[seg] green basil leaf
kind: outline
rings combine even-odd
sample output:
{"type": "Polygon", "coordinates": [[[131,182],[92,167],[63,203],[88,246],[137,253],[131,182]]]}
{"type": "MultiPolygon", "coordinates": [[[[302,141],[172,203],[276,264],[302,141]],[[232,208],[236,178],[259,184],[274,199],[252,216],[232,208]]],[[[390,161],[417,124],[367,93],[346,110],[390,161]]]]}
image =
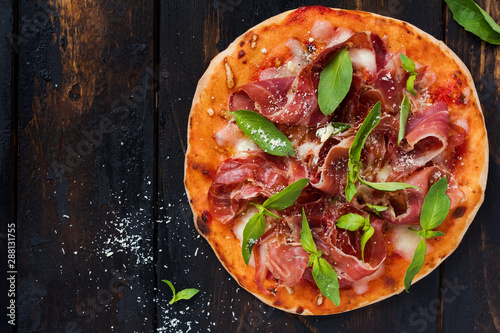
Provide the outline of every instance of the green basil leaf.
{"type": "Polygon", "coordinates": [[[331,123],[331,125],[333,128],[333,133],[331,134],[332,136],[340,133],[351,128],[351,125],[343,123],[331,123]]]}
{"type": "Polygon", "coordinates": [[[171,282],[172,281],[166,280],[160,280],[163,282],[167,284],[170,288],[173,294],[172,300],[170,301],[171,303],[169,304],[172,304],[173,303],[175,298],[176,292],[175,288],[171,282]]]}
{"type": "Polygon", "coordinates": [[[301,237],[300,241],[305,251],[311,254],[314,253],[318,252],[317,248],[314,242],[313,238],[307,219],[304,208],[302,208],[302,229],[300,233],[301,237]]]}
{"type": "Polygon", "coordinates": [[[409,113],[411,109],[411,105],[405,94],[404,95],[403,100],[401,106],[400,117],[400,121],[398,139],[398,146],[403,138],[404,138],[405,134],[405,130],[409,113]]]}
{"type": "Polygon", "coordinates": [[[345,192],[348,203],[352,200],[357,191],[354,182],[359,171],[360,165],[360,158],[362,149],[371,131],[377,126],[380,121],[381,115],[381,105],[380,101],[376,103],[363,122],[358,131],[349,150],[349,159],[348,163],[349,171],[347,177],[347,183],[345,192]]]}
{"type": "Polygon", "coordinates": [[[198,293],[199,293],[199,290],[194,288],[187,288],[189,289],[185,289],[176,294],[175,301],[171,301],[170,305],[171,304],[174,302],[182,299],[187,300],[191,299],[192,297],[198,293]]]}
{"type": "Polygon", "coordinates": [[[181,291],[178,293],[176,293],[175,289],[172,283],[168,280],[160,280],[163,282],[169,285],[170,289],[172,290],[173,296],[169,304],[172,304],[177,301],[183,299],[187,300],[191,298],[200,291],[197,289],[191,288],[185,289],[181,291]]]}
{"type": "Polygon", "coordinates": [[[412,59],[403,54],[400,54],[400,58],[403,68],[411,75],[417,75],[416,71],[415,70],[415,65],[412,59]]]}
{"type": "Polygon", "coordinates": [[[422,237],[417,246],[412,260],[405,273],[404,280],[404,284],[406,292],[409,292],[409,289],[414,278],[424,265],[425,261],[425,256],[427,249],[426,241],[422,237]]]}
{"type": "Polygon", "coordinates": [[[439,226],[444,220],[448,214],[450,207],[450,200],[446,192],[448,183],[446,177],[443,177],[432,185],[424,199],[420,219],[420,224],[424,230],[430,230],[439,226]]]}
{"type": "Polygon", "coordinates": [[[360,165],[361,164],[358,160],[355,164],[355,162],[349,159],[348,164],[347,182],[346,186],[345,193],[347,201],[350,202],[354,196],[357,192],[357,188],[355,184],[356,179],[359,171],[360,165]]]}
{"type": "Polygon", "coordinates": [[[318,87],[318,103],[323,114],[328,115],[332,114],[346,96],[349,91],[352,82],[353,70],[352,64],[348,52],[347,47],[333,56],[327,63],[320,75],[320,79],[318,87]]]}
{"type": "Polygon", "coordinates": [[[413,95],[416,96],[416,93],[414,91],[414,82],[416,79],[416,75],[412,75],[408,78],[406,86],[408,91],[413,95]]]}
{"type": "Polygon", "coordinates": [[[418,235],[425,238],[425,239],[429,239],[435,237],[440,237],[445,235],[445,233],[439,231],[427,230],[422,230],[418,232],[418,235]]]}
{"type": "Polygon", "coordinates": [[[325,259],[321,258],[316,258],[313,264],[312,274],[315,281],[322,294],[330,300],[337,306],[341,305],[340,304],[339,286],[338,277],[335,271],[325,259]]]}
{"type": "Polygon", "coordinates": [[[275,194],[266,200],[263,204],[264,207],[271,209],[282,210],[287,208],[293,204],[299,197],[303,189],[305,188],[309,181],[307,178],[303,178],[289,185],[283,190],[275,194]]]}
{"type": "Polygon", "coordinates": [[[278,156],[295,156],[295,150],[289,139],[281,132],[277,129],[275,125],[270,121],[256,112],[245,110],[233,111],[232,113],[235,117],[236,122],[240,129],[260,147],[267,153],[278,156]]]}
{"type": "Polygon", "coordinates": [[[263,210],[263,214],[274,217],[279,219],[283,219],[281,217],[275,214],[268,210],[269,209],[264,208],[263,210]]]}
{"type": "MultiPolygon", "coordinates": [[[[364,252],[365,246],[367,242],[372,236],[374,233],[374,229],[370,224],[367,230],[365,231],[361,237],[361,241],[362,259],[364,263],[365,261],[364,256],[364,252]]],[[[369,224],[369,222],[367,223],[369,224]]]]}
{"type": "Polygon", "coordinates": [[[471,0],[445,0],[453,14],[453,18],[468,31],[476,35],[482,39],[492,44],[500,45],[500,27],[481,7],[471,0]]]}
{"type": "Polygon", "coordinates": [[[387,210],[389,208],[387,207],[375,205],[372,205],[367,203],[367,205],[376,215],[381,216],[381,214],[380,213],[387,210]]]}
{"type": "Polygon", "coordinates": [[[420,188],[410,184],[398,182],[391,182],[379,183],[366,181],[364,180],[358,175],[358,180],[363,184],[371,188],[382,191],[391,192],[397,191],[409,188],[414,189],[420,190],[420,188]]]}
{"type": "Polygon", "coordinates": [[[366,222],[366,219],[362,216],[358,214],[353,213],[349,213],[342,216],[338,219],[336,223],[337,227],[351,231],[355,231],[364,226],[366,222]]]}
{"type": "Polygon", "coordinates": [[[257,243],[260,237],[264,234],[266,226],[266,220],[264,216],[262,210],[260,212],[251,217],[247,223],[245,227],[243,232],[242,251],[242,255],[246,265],[248,265],[249,259],[250,261],[253,246],[257,243]]]}

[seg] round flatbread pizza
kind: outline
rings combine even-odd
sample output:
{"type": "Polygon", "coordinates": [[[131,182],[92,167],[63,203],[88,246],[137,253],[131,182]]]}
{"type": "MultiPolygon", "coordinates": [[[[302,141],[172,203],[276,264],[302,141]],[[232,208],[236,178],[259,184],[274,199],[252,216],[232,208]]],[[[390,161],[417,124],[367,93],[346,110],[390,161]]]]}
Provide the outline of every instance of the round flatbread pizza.
{"type": "Polygon", "coordinates": [[[399,293],[429,273],[457,248],[483,200],[488,168],[488,141],[480,104],[470,73],[460,59],[443,43],[408,23],[370,13],[312,6],[286,12],[265,21],[246,32],[215,57],[198,84],[189,118],[188,143],[185,164],[185,183],[197,230],[209,242],[222,264],[241,286],[269,305],[290,312],[306,315],[325,315],[356,309],[399,293]]]}

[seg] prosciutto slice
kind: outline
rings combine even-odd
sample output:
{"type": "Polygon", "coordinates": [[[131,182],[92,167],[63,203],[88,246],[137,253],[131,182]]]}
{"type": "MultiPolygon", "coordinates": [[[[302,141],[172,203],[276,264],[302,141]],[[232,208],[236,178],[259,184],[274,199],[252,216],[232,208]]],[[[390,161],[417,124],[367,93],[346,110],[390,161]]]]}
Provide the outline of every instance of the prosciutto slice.
{"type": "Polygon", "coordinates": [[[457,186],[453,175],[439,166],[430,166],[417,169],[410,173],[404,173],[397,176],[395,174],[387,181],[401,181],[411,184],[420,188],[422,190],[408,189],[393,193],[386,193],[389,209],[381,214],[387,222],[394,224],[405,225],[418,224],[425,196],[431,185],[444,176],[448,178],[448,186],[447,193],[450,198],[452,208],[456,207],[464,198],[462,193],[457,186]]]}
{"type": "Polygon", "coordinates": [[[346,176],[348,169],[347,165],[348,161],[348,153],[354,139],[352,136],[344,139],[339,143],[330,148],[324,158],[318,157],[312,157],[312,160],[320,160],[318,164],[320,166],[312,173],[310,182],[312,186],[331,196],[335,197],[343,194],[346,184],[346,176]]]}
{"type": "Polygon", "coordinates": [[[208,197],[209,206],[214,217],[226,224],[232,222],[236,216],[245,206],[249,200],[261,195],[268,197],[281,190],[291,183],[291,179],[287,174],[288,162],[279,158],[263,153],[258,155],[228,159],[220,166],[209,190],[208,197]]]}
{"type": "MultiPolygon", "coordinates": [[[[440,102],[420,110],[412,114],[409,118],[406,127],[406,134],[405,141],[403,148],[406,152],[411,152],[407,157],[412,160],[413,164],[418,164],[422,165],[431,160],[445,150],[448,143],[448,134],[450,129],[449,120],[448,108],[445,103],[440,102]]],[[[404,163],[408,165],[409,163],[404,163]]]]}
{"type": "Polygon", "coordinates": [[[279,279],[284,286],[292,286],[298,283],[302,278],[304,272],[308,264],[309,258],[308,253],[304,250],[300,244],[294,245],[272,243],[268,245],[267,260],[267,264],[268,268],[275,278],[279,279]]]}
{"type": "Polygon", "coordinates": [[[258,112],[273,122],[284,124],[289,124],[307,126],[316,126],[328,122],[328,117],[321,113],[318,103],[317,91],[321,72],[330,58],[339,51],[346,47],[357,49],[367,49],[372,51],[372,44],[369,33],[357,33],[344,42],[330,47],[321,52],[317,57],[294,78],[289,77],[265,80],[254,83],[246,84],[236,88],[230,96],[229,101],[229,111],[244,109],[258,112]]]}

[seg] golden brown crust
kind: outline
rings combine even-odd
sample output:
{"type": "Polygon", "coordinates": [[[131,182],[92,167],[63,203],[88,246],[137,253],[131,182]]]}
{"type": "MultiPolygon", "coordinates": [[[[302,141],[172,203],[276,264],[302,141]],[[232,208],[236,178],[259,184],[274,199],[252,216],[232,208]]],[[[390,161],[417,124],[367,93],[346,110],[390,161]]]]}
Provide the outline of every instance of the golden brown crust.
{"type": "MultiPolygon", "coordinates": [[[[435,250],[426,256],[426,263],[414,282],[428,274],[442,261],[456,249],[483,200],[488,166],[488,144],[484,121],[477,94],[469,71],[461,61],[446,45],[408,23],[370,13],[326,8],[315,6],[286,12],[262,22],[235,40],[228,48],[213,59],[208,69],[199,82],[192,105],[188,131],[188,148],[185,164],[185,184],[194,216],[196,228],[208,241],[224,266],[240,285],[268,304],[286,311],[306,315],[320,315],[344,312],[381,300],[403,291],[403,276],[409,262],[393,252],[389,242],[384,274],[369,283],[367,292],[358,296],[352,288],[340,290],[341,302],[339,307],[321,296],[317,288],[310,283],[302,281],[292,289],[280,288],[273,293],[265,294],[261,292],[254,281],[255,267],[245,265],[241,255],[241,246],[230,225],[224,225],[212,219],[208,208],[207,193],[217,169],[221,162],[233,155],[232,149],[219,147],[214,140],[215,133],[227,124],[226,110],[229,92],[232,87],[257,80],[261,71],[270,66],[280,67],[291,56],[288,48],[279,47],[281,41],[294,37],[306,44],[313,22],[318,19],[328,20],[336,27],[350,28],[354,31],[371,31],[385,37],[389,50],[395,53],[403,50],[417,63],[428,65],[438,77],[432,88],[435,98],[446,101],[448,105],[451,119],[461,118],[466,121],[469,129],[461,159],[452,171],[460,188],[467,199],[451,212],[439,229],[446,233],[444,237],[428,240],[435,250]],[[471,92],[470,97],[464,101],[463,90],[468,87],[471,92]]],[[[273,290],[274,283],[266,279],[263,286],[273,290]]],[[[392,232],[389,227],[383,236],[389,241],[392,232]]],[[[320,50],[326,46],[319,43],[315,45],[320,50]]]]}

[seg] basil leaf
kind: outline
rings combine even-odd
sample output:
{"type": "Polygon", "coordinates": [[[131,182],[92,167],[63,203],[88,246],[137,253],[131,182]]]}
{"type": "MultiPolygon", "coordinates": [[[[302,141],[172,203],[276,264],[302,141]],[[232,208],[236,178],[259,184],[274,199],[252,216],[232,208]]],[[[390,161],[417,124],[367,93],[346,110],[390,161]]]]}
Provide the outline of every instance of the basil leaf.
{"type": "Polygon", "coordinates": [[[310,228],[307,219],[304,208],[302,208],[302,229],[300,233],[301,237],[300,241],[301,241],[302,246],[306,252],[311,253],[309,254],[318,252],[317,248],[314,242],[310,228]]]}
{"type": "Polygon", "coordinates": [[[427,230],[422,230],[418,232],[418,235],[425,238],[425,239],[429,239],[435,237],[440,237],[445,235],[445,233],[439,231],[427,230]]]}
{"type": "Polygon", "coordinates": [[[363,184],[374,189],[382,191],[391,192],[397,191],[409,188],[420,190],[420,188],[410,184],[398,182],[391,182],[379,183],[366,181],[364,180],[358,175],[358,180],[363,184]]]}
{"type": "Polygon", "coordinates": [[[365,119],[359,129],[349,150],[349,159],[348,163],[349,171],[347,177],[347,182],[345,194],[348,202],[351,201],[357,191],[354,182],[360,167],[360,158],[362,149],[370,133],[377,125],[380,121],[381,115],[381,104],[379,100],[374,106],[365,119]]]}
{"type": "Polygon", "coordinates": [[[370,225],[368,221],[368,228],[363,234],[361,237],[361,241],[362,259],[364,263],[365,261],[364,256],[364,252],[365,246],[367,242],[372,236],[374,234],[374,230],[373,226],[370,225]]]}
{"type": "Polygon", "coordinates": [[[335,271],[325,259],[321,258],[318,258],[314,260],[312,271],[312,274],[315,281],[322,294],[330,300],[337,306],[341,305],[340,304],[339,286],[338,277],[335,271]]]}
{"type": "Polygon", "coordinates": [[[262,149],[267,153],[278,156],[295,156],[295,151],[290,141],[283,133],[279,131],[273,123],[256,112],[245,110],[233,111],[232,113],[235,117],[236,122],[240,129],[262,149]]]}
{"type": "Polygon", "coordinates": [[[412,75],[408,78],[407,82],[406,87],[409,92],[413,95],[416,96],[416,93],[414,91],[414,82],[416,78],[416,75],[412,75]]]}
{"type": "Polygon", "coordinates": [[[366,222],[366,219],[362,216],[358,214],[353,213],[349,213],[340,217],[336,223],[337,227],[351,231],[355,231],[362,227],[364,227],[366,222]]]}
{"type": "Polygon", "coordinates": [[[281,217],[273,213],[267,209],[265,208],[263,208],[263,213],[266,215],[271,216],[276,218],[281,219],[281,217]]]}
{"type": "Polygon", "coordinates": [[[355,165],[351,165],[351,162],[349,162],[349,171],[347,175],[347,182],[345,192],[346,198],[349,203],[357,192],[357,188],[354,182],[355,182],[359,167],[355,165]]]}
{"type": "Polygon", "coordinates": [[[331,134],[332,136],[340,133],[351,128],[351,125],[343,123],[332,123],[331,125],[333,128],[333,133],[331,134]]]}
{"type": "Polygon", "coordinates": [[[245,227],[243,232],[242,251],[242,255],[246,265],[248,265],[249,259],[250,261],[253,246],[257,243],[260,237],[264,234],[266,226],[266,220],[263,215],[263,211],[259,211],[259,212],[250,218],[245,227]]]}
{"type": "Polygon", "coordinates": [[[450,200],[446,192],[448,183],[446,177],[443,177],[432,185],[424,199],[420,219],[420,224],[424,230],[430,230],[439,226],[444,220],[448,214],[450,207],[450,200]]]}
{"type": "Polygon", "coordinates": [[[380,213],[387,210],[389,208],[387,207],[375,205],[372,205],[367,203],[367,205],[376,215],[381,216],[381,214],[380,213]]]}
{"type": "Polygon", "coordinates": [[[320,79],[318,87],[318,104],[323,114],[328,115],[332,114],[346,96],[349,91],[352,82],[353,70],[352,64],[346,47],[333,56],[327,63],[320,75],[320,79]]]}
{"type": "Polygon", "coordinates": [[[308,183],[310,181],[306,178],[303,178],[289,185],[283,190],[267,199],[263,204],[264,207],[271,209],[282,210],[287,208],[293,204],[299,197],[302,191],[308,183]]]}
{"type": "Polygon", "coordinates": [[[314,262],[321,257],[322,253],[321,251],[317,251],[310,254],[308,263],[307,267],[314,265],[314,262]]]}
{"type": "Polygon", "coordinates": [[[174,302],[182,299],[187,300],[191,298],[198,293],[199,293],[199,290],[194,288],[190,288],[182,290],[178,294],[177,292],[176,298],[174,302]]]}
{"type": "Polygon", "coordinates": [[[413,280],[413,279],[423,266],[425,262],[425,256],[427,249],[426,241],[422,237],[417,246],[412,260],[405,273],[404,280],[404,284],[406,292],[409,292],[409,289],[413,280]]]}
{"type": "Polygon", "coordinates": [[[400,59],[403,67],[406,71],[412,75],[417,75],[416,71],[415,70],[415,65],[412,59],[403,54],[400,54],[400,59]]]}
{"type": "Polygon", "coordinates": [[[400,57],[403,68],[410,74],[410,76],[407,81],[406,85],[407,89],[411,94],[416,95],[414,91],[414,82],[418,73],[415,70],[415,65],[412,59],[403,54],[400,54],[400,57]]]}
{"type": "Polygon", "coordinates": [[[404,95],[401,106],[400,117],[400,121],[398,139],[398,146],[403,138],[404,138],[405,134],[405,130],[409,113],[411,109],[411,105],[405,94],[404,95]]]}
{"type": "Polygon", "coordinates": [[[500,27],[481,7],[471,0],[445,0],[453,14],[453,18],[468,31],[476,35],[482,39],[492,44],[500,45],[500,27]]]}
{"type": "Polygon", "coordinates": [[[199,290],[194,288],[190,288],[186,289],[183,290],[178,293],[176,293],[175,289],[172,283],[168,280],[162,280],[162,282],[167,283],[172,291],[173,295],[173,296],[169,304],[172,304],[177,301],[182,299],[187,300],[191,298],[199,292],[199,290]]]}
{"type": "Polygon", "coordinates": [[[160,280],[165,283],[169,286],[172,291],[173,295],[173,297],[170,304],[172,304],[174,300],[176,293],[176,292],[175,288],[171,282],[172,281],[166,280],[160,280]]]}

